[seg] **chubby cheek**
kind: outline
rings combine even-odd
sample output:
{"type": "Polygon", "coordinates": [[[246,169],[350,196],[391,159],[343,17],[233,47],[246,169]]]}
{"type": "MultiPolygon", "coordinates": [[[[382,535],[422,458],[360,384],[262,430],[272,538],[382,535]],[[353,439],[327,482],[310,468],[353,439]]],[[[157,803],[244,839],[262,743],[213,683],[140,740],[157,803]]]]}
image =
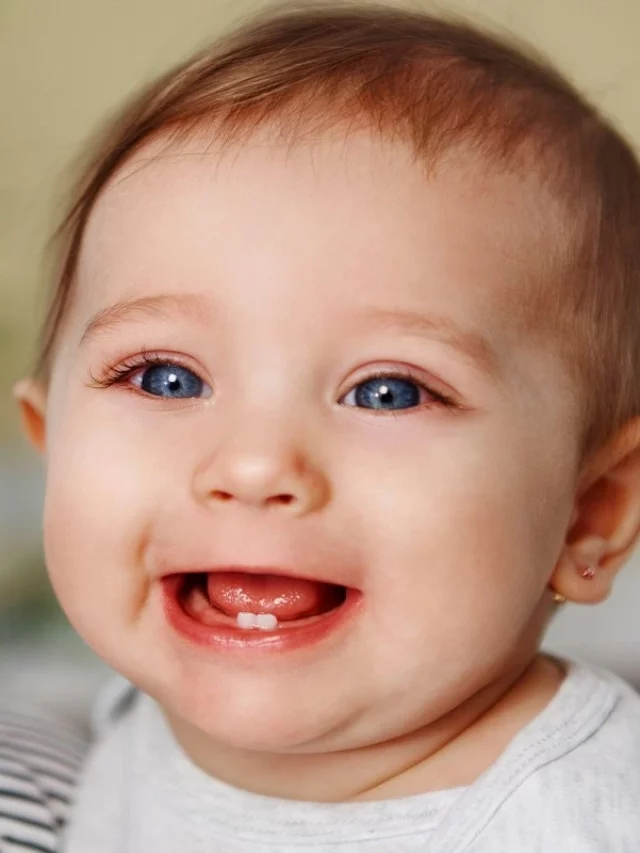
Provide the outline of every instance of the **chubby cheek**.
{"type": "MultiPolygon", "coordinates": [[[[529,462],[530,455],[507,437],[483,435],[478,442],[458,441],[450,434],[447,442],[423,443],[421,453],[405,459],[406,445],[389,446],[375,472],[375,483],[360,476],[359,499],[366,531],[362,540],[367,543],[366,563],[371,567],[369,604],[372,615],[369,625],[378,638],[376,658],[372,663],[396,680],[399,691],[409,678],[426,672],[437,681],[460,680],[499,665],[527,632],[545,585],[545,571],[552,549],[549,544],[554,512],[558,517],[557,484],[529,462]],[[543,514],[533,507],[545,506],[543,514]]],[[[357,482],[357,471],[365,472],[364,461],[354,460],[353,483],[357,482]]]]}
{"type": "Polygon", "coordinates": [[[50,578],[61,605],[76,630],[100,653],[101,638],[135,618],[143,602],[146,582],[139,557],[150,512],[150,498],[154,493],[153,472],[138,449],[135,454],[116,438],[118,431],[104,428],[80,417],[71,422],[59,430],[49,455],[44,508],[44,550],[50,578]]]}

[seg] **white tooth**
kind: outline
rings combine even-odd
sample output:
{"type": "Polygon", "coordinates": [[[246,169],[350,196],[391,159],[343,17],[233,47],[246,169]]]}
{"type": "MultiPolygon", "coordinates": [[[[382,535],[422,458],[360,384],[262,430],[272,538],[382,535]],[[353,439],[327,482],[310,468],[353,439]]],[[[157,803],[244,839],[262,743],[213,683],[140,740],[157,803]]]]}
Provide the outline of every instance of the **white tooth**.
{"type": "Polygon", "coordinates": [[[257,618],[255,614],[247,612],[239,612],[237,615],[237,622],[240,628],[246,629],[248,628],[255,627],[257,624],[256,620],[257,618]]]}
{"type": "Polygon", "coordinates": [[[256,620],[257,627],[263,630],[274,630],[278,625],[278,621],[276,616],[272,614],[266,613],[261,613],[257,615],[256,620]]]}

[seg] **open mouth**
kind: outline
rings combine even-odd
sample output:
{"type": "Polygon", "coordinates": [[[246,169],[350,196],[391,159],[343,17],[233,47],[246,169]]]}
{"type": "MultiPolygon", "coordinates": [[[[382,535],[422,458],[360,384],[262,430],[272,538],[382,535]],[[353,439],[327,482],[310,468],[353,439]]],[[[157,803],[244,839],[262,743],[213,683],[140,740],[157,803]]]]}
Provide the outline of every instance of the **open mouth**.
{"type": "Polygon", "coordinates": [[[313,594],[303,596],[287,587],[287,579],[274,575],[251,576],[251,586],[258,582],[265,593],[249,595],[244,591],[248,576],[241,572],[215,573],[214,577],[204,571],[180,576],[176,591],[177,601],[187,616],[204,625],[213,627],[223,625],[244,630],[254,628],[260,630],[291,629],[318,621],[332,611],[345,603],[347,596],[347,587],[307,580],[304,585],[314,585],[313,594]]]}
{"type": "Polygon", "coordinates": [[[271,650],[291,649],[314,643],[335,632],[357,611],[362,598],[360,590],[336,584],[275,574],[255,573],[248,571],[202,571],[168,575],[162,579],[165,615],[170,625],[184,638],[208,647],[271,650]]]}

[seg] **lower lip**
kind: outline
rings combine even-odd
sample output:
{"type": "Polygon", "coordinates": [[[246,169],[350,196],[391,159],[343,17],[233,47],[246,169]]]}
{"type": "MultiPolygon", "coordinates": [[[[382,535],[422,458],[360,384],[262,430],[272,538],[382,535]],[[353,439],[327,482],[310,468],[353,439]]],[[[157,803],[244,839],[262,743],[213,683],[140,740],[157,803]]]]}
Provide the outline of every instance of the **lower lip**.
{"type": "Polygon", "coordinates": [[[344,603],[330,611],[324,616],[307,624],[303,622],[295,626],[277,628],[271,631],[263,631],[259,629],[243,629],[230,625],[206,625],[194,619],[184,611],[179,600],[179,591],[183,579],[179,576],[172,576],[162,579],[164,612],[169,625],[184,639],[203,647],[227,651],[242,650],[269,653],[290,651],[318,644],[322,641],[343,632],[355,617],[362,600],[362,594],[357,590],[349,588],[344,603]]]}

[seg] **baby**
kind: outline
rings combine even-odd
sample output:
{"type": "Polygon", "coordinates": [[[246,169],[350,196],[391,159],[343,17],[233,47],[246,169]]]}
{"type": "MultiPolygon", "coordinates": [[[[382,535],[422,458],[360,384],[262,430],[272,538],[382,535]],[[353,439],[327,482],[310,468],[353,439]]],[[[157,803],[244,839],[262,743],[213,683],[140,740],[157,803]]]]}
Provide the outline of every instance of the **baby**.
{"type": "Polygon", "coordinates": [[[580,662],[556,659],[539,652],[546,626],[562,602],[600,603],[633,551],[640,527],[640,240],[640,171],[627,143],[557,74],[538,60],[466,25],[382,6],[309,6],[263,15],[157,82],[131,103],[105,136],[63,227],[60,269],[35,373],[14,387],[27,434],[46,459],[45,554],[54,590],[77,633],[121,676],[99,702],[93,743],[79,780],[62,848],[70,853],[363,851],[630,853],[640,847],[640,697],[618,678],[580,662]]]}

